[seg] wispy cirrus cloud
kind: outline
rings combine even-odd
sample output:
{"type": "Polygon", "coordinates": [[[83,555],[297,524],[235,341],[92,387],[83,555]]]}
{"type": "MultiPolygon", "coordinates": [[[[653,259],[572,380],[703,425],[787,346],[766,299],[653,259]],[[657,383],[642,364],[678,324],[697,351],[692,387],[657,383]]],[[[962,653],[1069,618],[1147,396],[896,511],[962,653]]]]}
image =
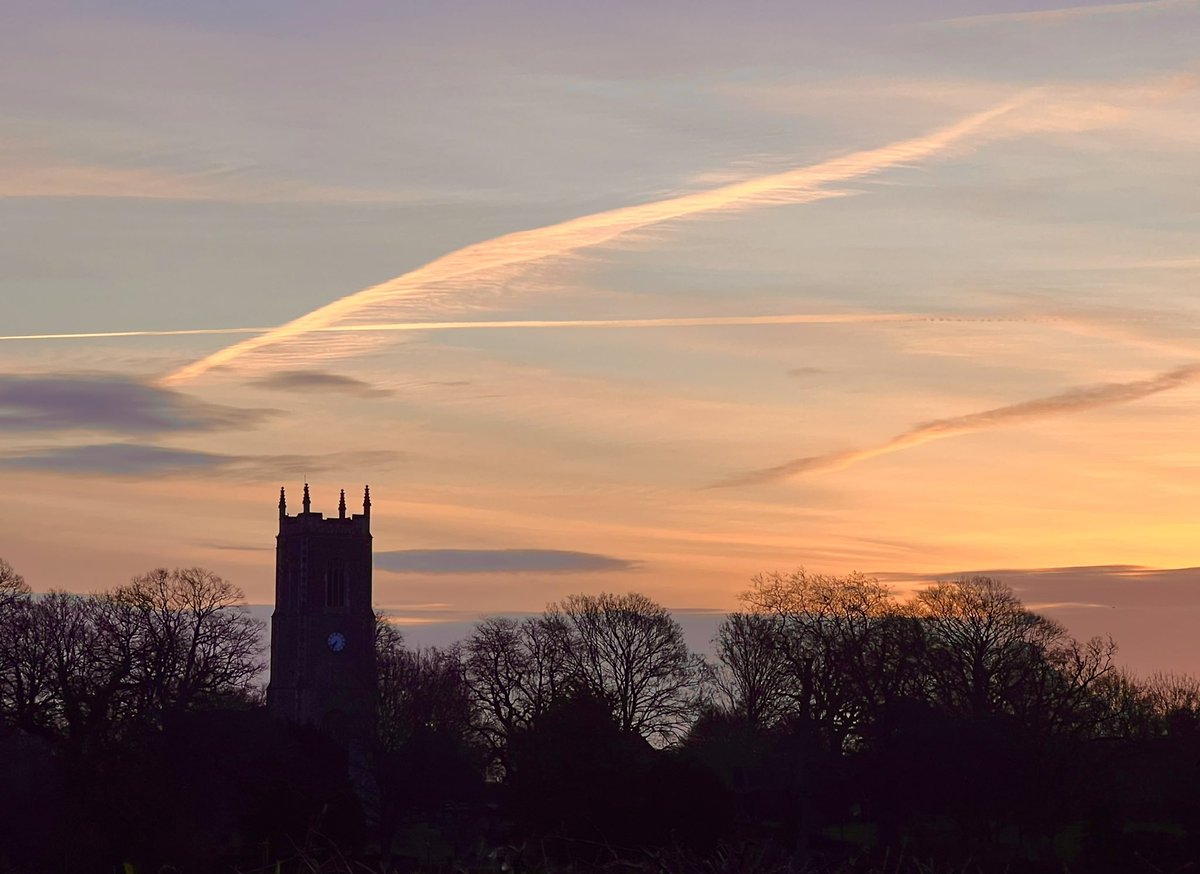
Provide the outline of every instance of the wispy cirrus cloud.
{"type": "Polygon", "coordinates": [[[183,476],[192,474],[228,476],[243,480],[276,482],[280,477],[335,471],[356,470],[376,472],[392,468],[404,455],[387,450],[333,453],[321,455],[235,455],[133,442],[109,443],[27,448],[0,454],[0,470],[27,471],[56,474],[120,478],[154,476],[183,476]]]}
{"type": "Polygon", "coordinates": [[[1131,15],[1188,9],[1200,6],[1200,0],[1142,0],[1142,2],[1127,2],[1069,6],[1047,9],[973,15],[941,19],[935,23],[962,27],[981,26],[991,24],[1008,23],[1046,24],[1094,17],[1131,15]]]}
{"type": "Polygon", "coordinates": [[[68,474],[125,477],[182,474],[217,470],[227,466],[233,461],[231,457],[207,452],[131,443],[101,444],[33,449],[15,453],[0,455],[0,469],[68,474]]]}
{"type": "Polygon", "coordinates": [[[375,566],[379,569],[395,573],[428,574],[497,574],[530,573],[556,574],[604,571],[620,571],[629,570],[637,566],[636,562],[600,554],[561,550],[529,549],[472,550],[456,549],[429,549],[425,550],[401,550],[376,553],[374,557],[375,566]]]}
{"type": "Polygon", "coordinates": [[[271,410],[238,408],[204,402],[178,391],[150,384],[133,377],[118,374],[85,373],[79,374],[0,375],[0,432],[27,432],[95,430],[132,434],[149,434],[254,427],[277,413],[271,410]]]}
{"type": "Polygon", "coordinates": [[[0,143],[0,198],[108,198],[261,204],[311,202],[338,203],[371,203],[396,202],[401,199],[385,193],[344,188],[270,176],[247,168],[207,168],[190,171],[120,162],[104,163],[55,158],[44,148],[35,149],[11,143],[0,143]]]}
{"type": "Polygon", "coordinates": [[[1067,414],[1082,412],[1137,400],[1200,381],[1200,363],[1181,366],[1146,379],[1123,383],[1112,383],[1073,389],[1054,395],[964,415],[925,422],[875,446],[807,457],[737,476],[718,484],[722,486],[744,486],[781,480],[809,473],[841,470],[870,459],[945,438],[1067,414]]]}
{"type": "MultiPolygon", "coordinates": [[[[511,233],[458,249],[396,278],[339,299],[267,333],[242,340],[167,375],[162,382],[169,385],[193,380],[216,368],[228,366],[251,354],[297,341],[311,333],[353,319],[378,322],[396,319],[396,312],[411,314],[414,303],[427,308],[448,296],[456,299],[464,289],[533,265],[607,243],[647,227],[704,214],[731,211],[772,204],[800,204],[842,195],[825,186],[878,173],[890,168],[932,158],[988,130],[990,125],[1028,101],[1024,94],[999,103],[929,133],[803,167],[639,205],[605,211],[538,228],[511,233]]],[[[326,346],[325,354],[337,351],[326,346]]]]}

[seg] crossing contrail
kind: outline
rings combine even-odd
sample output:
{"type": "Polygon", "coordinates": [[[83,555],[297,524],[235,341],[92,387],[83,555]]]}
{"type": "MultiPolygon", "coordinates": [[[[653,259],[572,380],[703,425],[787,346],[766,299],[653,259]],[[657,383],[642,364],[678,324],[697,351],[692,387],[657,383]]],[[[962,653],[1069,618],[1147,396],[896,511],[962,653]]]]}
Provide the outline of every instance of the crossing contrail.
{"type": "MultiPolygon", "coordinates": [[[[314,333],[333,334],[344,333],[411,332],[502,329],[603,328],[626,329],[717,326],[870,324],[904,322],[952,323],[959,322],[1046,322],[1058,319],[1026,316],[982,316],[906,313],[848,313],[816,314],[797,314],[743,315],[718,316],[552,320],[426,321],[392,322],[335,325],[310,329],[314,333]]],[[[272,327],[231,327],[217,328],[0,335],[0,341],[39,341],[219,335],[265,335],[277,330],[272,327]]]]}
{"type": "MultiPolygon", "coordinates": [[[[821,188],[829,184],[858,178],[940,154],[1028,101],[1025,94],[924,135],[838,157],[819,163],[698,192],[587,215],[551,225],[511,233],[460,248],[393,279],[338,299],[283,325],[242,340],[164,376],[163,384],[184,383],[247,355],[331,327],[350,318],[374,315],[375,320],[386,320],[387,308],[422,300],[421,295],[438,300],[431,286],[469,282],[472,287],[550,258],[560,257],[609,242],[639,229],[701,214],[772,204],[798,204],[839,196],[843,193],[821,188]]],[[[323,344],[323,355],[337,354],[336,344],[323,344]]]]}
{"type": "Polygon", "coordinates": [[[1200,362],[1177,367],[1142,380],[1077,388],[1054,395],[960,416],[940,419],[920,424],[875,446],[801,458],[772,467],[747,473],[718,484],[722,486],[752,485],[785,479],[812,472],[841,470],[863,461],[948,437],[1065,414],[1080,412],[1133,401],[1190,384],[1200,379],[1200,362]]]}
{"type": "Polygon", "coordinates": [[[265,333],[270,328],[234,328],[179,329],[94,332],[54,333],[7,335],[0,336],[0,341],[76,340],[85,339],[156,337],[251,334],[265,333]]]}

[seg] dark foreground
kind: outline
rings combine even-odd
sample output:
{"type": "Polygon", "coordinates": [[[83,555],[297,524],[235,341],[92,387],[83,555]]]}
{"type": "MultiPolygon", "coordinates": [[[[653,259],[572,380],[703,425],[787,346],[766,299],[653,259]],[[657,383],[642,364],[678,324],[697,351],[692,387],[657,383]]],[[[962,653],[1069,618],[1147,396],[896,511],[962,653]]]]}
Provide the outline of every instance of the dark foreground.
{"type": "Polygon", "coordinates": [[[616,727],[597,703],[581,697],[557,706],[513,742],[509,774],[503,782],[484,782],[478,753],[436,729],[414,733],[403,746],[373,761],[371,776],[356,778],[341,748],[312,731],[280,725],[259,710],[188,713],[152,737],[73,762],[27,736],[10,731],[0,744],[6,790],[0,798],[6,870],[27,872],[168,871],[640,871],[677,872],[874,871],[1177,871],[1200,856],[1200,727],[1183,722],[1152,739],[1038,747],[1006,720],[966,720],[903,704],[888,715],[888,733],[868,749],[832,756],[801,723],[758,732],[728,717],[708,716],[677,749],[659,750],[616,727]]]}
{"type": "Polygon", "coordinates": [[[103,595],[35,594],[0,561],[0,871],[36,874],[272,872],[739,872],[1164,872],[1193,870],[1200,857],[1200,683],[1186,677],[1131,678],[1114,669],[1111,640],[1076,641],[1060,626],[1030,611],[1000,582],[979,578],[936,584],[903,604],[873,579],[792,574],[761,577],[718,631],[712,660],[689,653],[670,613],[641,595],[572,596],[535,617],[485,620],[456,648],[412,651],[385,621],[377,627],[372,730],[349,743],[275,718],[260,704],[261,630],[236,608],[241,594],[207,571],[156,572],[103,595]]]}

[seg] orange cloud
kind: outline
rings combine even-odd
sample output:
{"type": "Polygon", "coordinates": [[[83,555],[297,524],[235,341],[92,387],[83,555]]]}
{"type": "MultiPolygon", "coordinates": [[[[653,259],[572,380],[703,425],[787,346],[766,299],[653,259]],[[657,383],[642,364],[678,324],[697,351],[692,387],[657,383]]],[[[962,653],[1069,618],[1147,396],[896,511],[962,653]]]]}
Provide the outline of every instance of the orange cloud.
{"type": "Polygon", "coordinates": [[[1081,412],[1136,400],[1186,385],[1200,379],[1200,364],[1189,364],[1161,373],[1147,379],[1124,383],[1115,383],[1072,389],[1059,394],[961,416],[935,420],[918,425],[876,446],[796,459],[783,464],[742,475],[718,484],[722,486],[741,486],[775,481],[813,472],[841,470],[863,461],[948,437],[1065,414],[1081,412]]]}

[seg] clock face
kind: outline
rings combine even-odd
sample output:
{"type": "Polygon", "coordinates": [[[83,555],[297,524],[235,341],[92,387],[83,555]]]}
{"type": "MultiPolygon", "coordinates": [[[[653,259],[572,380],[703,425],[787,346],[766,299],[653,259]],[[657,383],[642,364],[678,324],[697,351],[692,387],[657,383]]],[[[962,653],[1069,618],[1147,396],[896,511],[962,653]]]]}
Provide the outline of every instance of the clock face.
{"type": "Polygon", "coordinates": [[[327,639],[327,645],[332,652],[340,652],[345,648],[346,642],[345,636],[340,632],[332,632],[327,639]]]}

